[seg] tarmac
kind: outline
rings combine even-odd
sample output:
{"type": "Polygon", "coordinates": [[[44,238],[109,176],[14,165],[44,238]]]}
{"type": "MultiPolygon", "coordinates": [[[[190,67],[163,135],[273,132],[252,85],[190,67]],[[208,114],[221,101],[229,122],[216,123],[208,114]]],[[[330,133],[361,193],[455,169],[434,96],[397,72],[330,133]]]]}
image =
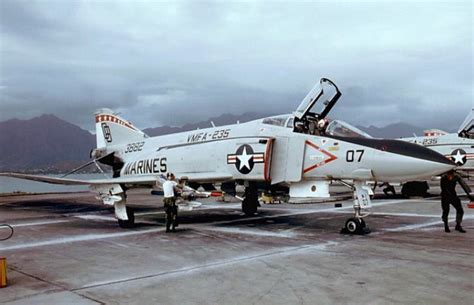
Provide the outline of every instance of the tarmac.
{"type": "MultiPolygon", "coordinates": [[[[372,232],[364,236],[340,234],[340,229],[353,212],[351,200],[341,200],[342,208],[335,208],[335,203],[262,205],[257,215],[250,217],[242,215],[239,201],[221,203],[214,198],[202,200],[203,206],[180,214],[180,225],[176,233],[165,233],[163,208],[159,199],[142,190],[129,193],[128,202],[135,207],[137,227],[132,229],[121,229],[114,218],[112,209],[99,203],[91,192],[0,197],[0,222],[12,225],[15,231],[11,239],[0,242],[0,256],[6,256],[8,265],[8,287],[0,289],[0,304],[330,304],[474,304],[474,242],[474,210],[466,207],[467,199],[463,200],[465,211],[463,226],[468,233],[462,234],[454,230],[454,209],[450,214],[452,233],[445,233],[440,218],[440,197],[405,199],[397,197],[387,198],[378,194],[373,201],[372,214],[365,219],[372,232]]],[[[9,232],[0,229],[0,238],[9,232]]]]}

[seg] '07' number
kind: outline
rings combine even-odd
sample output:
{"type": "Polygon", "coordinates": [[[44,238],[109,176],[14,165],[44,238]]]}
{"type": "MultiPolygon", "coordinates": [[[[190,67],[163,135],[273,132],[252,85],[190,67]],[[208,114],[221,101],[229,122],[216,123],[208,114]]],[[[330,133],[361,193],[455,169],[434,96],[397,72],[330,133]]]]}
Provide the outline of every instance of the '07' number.
{"type": "Polygon", "coordinates": [[[357,162],[360,162],[364,153],[364,150],[348,150],[346,153],[346,161],[349,162],[354,162],[356,155],[358,153],[357,162]]]}

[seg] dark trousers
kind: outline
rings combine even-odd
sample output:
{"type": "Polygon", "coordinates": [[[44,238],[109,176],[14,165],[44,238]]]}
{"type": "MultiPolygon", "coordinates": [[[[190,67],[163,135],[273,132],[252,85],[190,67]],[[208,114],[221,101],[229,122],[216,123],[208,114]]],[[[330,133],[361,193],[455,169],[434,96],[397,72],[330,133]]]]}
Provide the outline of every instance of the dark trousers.
{"type": "Polygon", "coordinates": [[[165,218],[166,222],[166,231],[170,230],[170,227],[174,230],[177,225],[177,219],[178,209],[175,203],[175,199],[176,198],[173,197],[169,198],[164,198],[164,205],[166,216],[165,218]]]}
{"type": "Polygon", "coordinates": [[[456,210],[456,223],[461,224],[464,212],[461,203],[460,199],[456,196],[442,196],[441,201],[442,211],[442,219],[445,224],[447,224],[450,207],[451,204],[456,210]]]}

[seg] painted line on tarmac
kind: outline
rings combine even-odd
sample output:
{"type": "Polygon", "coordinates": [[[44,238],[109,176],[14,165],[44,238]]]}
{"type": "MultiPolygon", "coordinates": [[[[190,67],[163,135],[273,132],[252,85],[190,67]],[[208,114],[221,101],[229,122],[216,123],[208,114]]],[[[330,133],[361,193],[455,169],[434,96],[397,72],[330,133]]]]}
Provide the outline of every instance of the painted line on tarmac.
{"type": "Polygon", "coordinates": [[[92,234],[86,235],[82,235],[74,237],[68,237],[56,238],[56,239],[37,242],[27,243],[8,246],[4,246],[0,245],[0,250],[6,251],[40,247],[71,243],[75,242],[92,241],[104,239],[123,237],[152,233],[163,231],[166,229],[161,227],[159,228],[149,229],[137,231],[133,231],[117,233],[92,234]]]}
{"type": "MultiPolygon", "coordinates": [[[[373,212],[368,215],[370,216],[374,215],[387,216],[391,216],[410,217],[431,218],[441,217],[440,216],[439,214],[428,214],[408,213],[402,213],[382,212],[373,212]]],[[[353,212],[345,211],[340,211],[335,213],[346,214],[350,214],[353,212]]]]}
{"type": "Polygon", "coordinates": [[[284,255],[288,255],[296,252],[307,251],[325,251],[328,247],[336,245],[340,243],[333,241],[329,241],[319,244],[305,245],[293,247],[288,247],[281,249],[250,255],[237,257],[229,260],[224,260],[202,265],[184,267],[179,269],[150,274],[141,276],[118,279],[109,281],[92,283],[93,284],[70,290],[74,292],[78,291],[97,288],[107,286],[120,284],[149,279],[176,275],[204,271],[210,269],[224,267],[231,265],[239,264],[271,257],[275,257],[284,255]]]}
{"type": "MultiPolygon", "coordinates": [[[[436,220],[438,221],[434,221],[420,224],[407,225],[399,227],[386,229],[383,231],[393,232],[397,232],[406,231],[410,230],[419,229],[436,225],[440,225],[444,223],[440,220],[436,220]]],[[[474,215],[471,215],[464,217],[464,220],[467,220],[474,219],[474,215]]]]}
{"type": "Polygon", "coordinates": [[[14,228],[24,227],[33,226],[44,225],[61,223],[68,222],[72,221],[63,219],[61,220],[56,220],[44,221],[32,222],[24,223],[12,224],[11,226],[14,228]]]}
{"type": "Polygon", "coordinates": [[[292,238],[296,237],[298,235],[292,231],[288,230],[284,230],[280,232],[275,232],[266,230],[254,229],[235,228],[221,227],[199,226],[191,226],[197,230],[208,231],[222,233],[226,233],[244,235],[248,235],[266,237],[292,238]]]}
{"type": "Polygon", "coordinates": [[[115,217],[111,216],[93,215],[78,215],[72,217],[86,220],[99,220],[112,221],[116,222],[117,220],[115,217]]]}

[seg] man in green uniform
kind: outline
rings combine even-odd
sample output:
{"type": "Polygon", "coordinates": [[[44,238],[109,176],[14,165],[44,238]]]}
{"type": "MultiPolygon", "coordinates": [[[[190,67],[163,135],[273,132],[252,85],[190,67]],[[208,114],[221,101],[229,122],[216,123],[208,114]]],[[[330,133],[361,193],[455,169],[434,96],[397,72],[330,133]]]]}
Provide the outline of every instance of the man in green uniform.
{"type": "Polygon", "coordinates": [[[450,231],[448,224],[448,218],[450,206],[451,204],[456,210],[456,223],[455,230],[456,230],[462,233],[466,232],[461,225],[464,212],[459,197],[458,197],[455,189],[458,182],[471,200],[474,198],[470,193],[470,189],[468,185],[464,182],[460,176],[453,171],[449,171],[441,177],[441,204],[443,212],[442,213],[442,219],[444,223],[445,228],[445,232],[449,233],[450,231]]]}

